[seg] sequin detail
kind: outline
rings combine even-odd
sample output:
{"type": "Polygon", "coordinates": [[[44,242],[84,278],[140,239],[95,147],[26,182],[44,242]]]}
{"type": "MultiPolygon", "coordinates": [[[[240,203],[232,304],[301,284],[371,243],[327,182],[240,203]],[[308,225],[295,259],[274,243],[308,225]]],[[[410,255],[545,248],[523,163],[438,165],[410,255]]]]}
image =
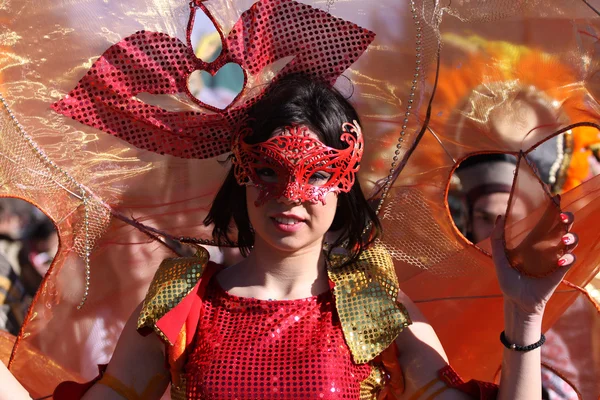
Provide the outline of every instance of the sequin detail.
{"type": "MultiPolygon", "coordinates": [[[[62,100],[52,105],[53,109],[84,124],[114,135],[141,149],[184,158],[211,158],[230,151],[231,133],[246,116],[248,108],[264,95],[266,83],[291,73],[303,73],[331,84],[360,57],[375,37],[374,33],[316,8],[290,0],[259,0],[245,11],[223,40],[223,50],[215,61],[207,63],[195,57],[191,46],[163,33],[141,31],[127,37],[107,50],[95,63],[74,89],[62,100]],[[226,109],[207,112],[187,111],[170,111],[141,101],[135,97],[143,92],[155,95],[186,94],[190,101],[199,103],[187,87],[188,78],[194,71],[203,70],[214,74],[226,63],[237,63],[246,74],[247,82],[252,82],[253,90],[245,87],[237,101],[226,109]],[[272,67],[273,63],[288,57],[293,59],[276,74],[272,67]]],[[[197,11],[197,5],[192,4],[191,16],[197,11]]]]}
{"type": "Polygon", "coordinates": [[[330,193],[349,192],[354,184],[364,149],[364,143],[360,126],[356,120],[354,124],[347,122],[342,124],[340,131],[340,141],[348,146],[343,149],[337,149],[326,146],[320,140],[310,137],[308,126],[285,126],[282,133],[261,143],[251,144],[245,142],[246,137],[252,134],[252,128],[246,127],[233,137],[233,165],[236,179],[240,185],[253,185],[259,189],[259,197],[254,203],[258,206],[269,200],[284,197],[292,201],[318,203],[325,204],[325,198],[330,193]],[[330,177],[325,183],[315,185],[311,180],[315,173],[321,171],[330,177]],[[258,171],[265,168],[273,171],[278,179],[265,179],[258,171]]]}
{"type": "Polygon", "coordinates": [[[402,304],[397,302],[398,290],[398,283],[391,257],[382,245],[376,245],[361,254],[358,262],[348,265],[344,265],[345,257],[334,257],[331,261],[331,266],[328,271],[330,279],[335,283],[334,293],[336,298],[337,308],[348,345],[352,351],[353,359],[356,363],[364,363],[372,360],[383,351],[390,346],[401,331],[411,323],[408,313],[402,304]]]}
{"type": "Polygon", "coordinates": [[[359,400],[375,400],[380,391],[385,384],[387,379],[386,372],[382,367],[373,364],[370,375],[361,383],[360,389],[359,400]]]}
{"type": "MultiPolygon", "coordinates": [[[[211,398],[202,384],[207,382],[207,374],[228,373],[238,377],[235,384],[245,388],[254,382],[262,394],[247,395],[271,398],[283,398],[297,395],[307,399],[314,394],[318,398],[343,398],[374,399],[387,382],[387,374],[373,358],[388,348],[397,335],[411,321],[404,307],[396,302],[398,290],[389,254],[381,246],[375,246],[362,254],[358,263],[344,266],[345,257],[335,257],[330,261],[329,278],[335,281],[335,302],[332,292],[302,300],[280,301],[266,301],[242,298],[230,295],[213,283],[207,290],[199,288],[193,295],[201,299],[202,316],[199,322],[189,321],[198,333],[196,337],[177,344],[169,340],[157,325],[172,308],[181,306],[185,297],[190,295],[202,277],[207,282],[199,286],[206,288],[218,266],[207,262],[209,257],[202,247],[196,257],[165,260],[159,269],[149,291],[140,319],[140,327],[151,327],[169,344],[168,349],[170,363],[189,350],[186,367],[171,365],[173,384],[171,390],[172,399],[184,399],[211,398]],[[334,391],[302,391],[295,386],[315,384],[314,378],[333,384],[334,391]],[[272,376],[270,368],[279,364],[279,381],[265,381],[265,376],[272,376]],[[240,370],[249,371],[248,367],[255,367],[254,374],[246,375],[233,373],[240,370]],[[245,345],[238,347],[245,339],[254,340],[254,347],[245,345]],[[265,392],[265,386],[275,386],[276,392],[265,392]],[[300,378],[298,373],[303,374],[307,367],[310,372],[308,377],[300,378]],[[257,355],[261,347],[266,346],[267,352],[257,355]],[[180,344],[184,346],[182,352],[177,349],[180,344]]],[[[220,382],[209,379],[208,383],[220,382]]]]}
{"type": "Polygon", "coordinates": [[[207,249],[199,247],[197,254],[193,257],[177,258],[170,258],[163,261],[159,267],[153,279],[143,304],[142,310],[138,319],[137,329],[148,327],[152,328],[167,344],[174,345],[161,330],[157,327],[156,322],[177,305],[194,287],[199,281],[204,268],[208,262],[209,256],[207,249]]]}
{"type": "Polygon", "coordinates": [[[233,296],[221,289],[213,278],[204,296],[204,309],[192,350],[185,368],[188,399],[354,399],[359,399],[362,382],[371,375],[371,366],[367,364],[358,365],[353,362],[342,331],[331,292],[305,299],[268,301],[233,296]]]}

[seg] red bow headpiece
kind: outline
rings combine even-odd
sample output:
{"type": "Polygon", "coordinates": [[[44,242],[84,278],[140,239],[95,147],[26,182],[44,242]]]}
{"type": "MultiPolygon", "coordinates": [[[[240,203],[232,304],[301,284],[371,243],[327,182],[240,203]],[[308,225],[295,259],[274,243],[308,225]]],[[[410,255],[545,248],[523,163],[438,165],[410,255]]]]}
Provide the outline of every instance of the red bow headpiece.
{"type": "Polygon", "coordinates": [[[287,0],[259,0],[243,13],[226,37],[201,1],[196,0],[190,4],[191,11],[186,44],[163,33],[140,31],[124,39],[107,50],[97,61],[66,98],[54,104],[53,109],[80,122],[116,136],[139,148],[184,158],[211,158],[230,151],[231,136],[236,127],[245,120],[248,108],[265,94],[265,88],[249,91],[247,86],[248,76],[257,77],[276,61],[289,57],[294,57],[274,76],[273,81],[291,73],[304,73],[333,85],[338,77],[356,61],[374,39],[375,33],[307,5],[287,0]],[[246,79],[243,90],[233,102],[223,110],[208,106],[191,95],[187,86],[188,78],[194,71],[203,70],[213,75],[226,63],[236,63],[243,69],[246,79]],[[217,27],[222,40],[222,50],[217,60],[207,63],[195,56],[190,40],[194,19],[198,9],[203,10],[217,27]],[[189,111],[170,111],[141,101],[135,97],[144,93],[159,95],[185,93],[197,104],[207,109],[207,112],[189,111]]]}

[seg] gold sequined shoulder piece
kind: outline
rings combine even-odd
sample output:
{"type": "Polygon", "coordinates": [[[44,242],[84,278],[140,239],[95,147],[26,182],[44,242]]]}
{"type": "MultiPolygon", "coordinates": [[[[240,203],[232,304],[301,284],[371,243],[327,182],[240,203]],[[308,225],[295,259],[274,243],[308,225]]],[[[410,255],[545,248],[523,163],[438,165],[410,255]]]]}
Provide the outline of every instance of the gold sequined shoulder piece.
{"type": "Polygon", "coordinates": [[[160,319],[178,304],[189,294],[199,281],[209,259],[209,254],[207,250],[203,248],[199,248],[195,256],[165,259],[158,268],[147,292],[138,321],[137,326],[138,330],[147,327],[152,328],[163,340],[172,345],[171,341],[164,334],[161,330],[157,328],[156,323],[160,319]]]}
{"type": "Polygon", "coordinates": [[[381,367],[377,365],[372,365],[371,372],[369,376],[365,380],[361,382],[359,396],[359,400],[377,400],[379,394],[383,388],[385,384],[386,380],[386,374],[385,370],[381,367]]]}
{"type": "Polygon", "coordinates": [[[336,306],[346,341],[350,349],[354,362],[359,364],[371,361],[391,344],[402,330],[411,323],[410,318],[405,308],[397,301],[398,291],[398,281],[395,273],[392,259],[388,252],[380,245],[376,245],[362,253],[359,260],[355,263],[347,265],[343,265],[345,257],[339,256],[332,257],[328,271],[330,279],[335,283],[334,291],[336,306]]]}

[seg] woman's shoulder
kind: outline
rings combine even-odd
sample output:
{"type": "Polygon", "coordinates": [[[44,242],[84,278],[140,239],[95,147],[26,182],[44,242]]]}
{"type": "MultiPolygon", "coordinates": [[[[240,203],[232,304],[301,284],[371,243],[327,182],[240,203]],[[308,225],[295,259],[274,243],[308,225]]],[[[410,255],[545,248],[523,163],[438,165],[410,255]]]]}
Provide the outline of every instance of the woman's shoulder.
{"type": "Polygon", "coordinates": [[[411,324],[411,319],[406,309],[398,300],[399,289],[392,258],[385,248],[380,245],[375,245],[362,252],[357,261],[348,263],[344,257],[336,254],[330,257],[330,264],[328,270],[329,277],[334,284],[334,292],[336,307],[342,326],[347,343],[352,353],[354,361],[358,363],[369,362],[390,346],[401,331],[411,324]]]}
{"type": "Polygon", "coordinates": [[[197,253],[192,256],[168,258],[163,261],[158,268],[147,292],[140,311],[137,324],[138,330],[143,332],[150,328],[156,332],[161,337],[168,342],[172,342],[168,334],[159,328],[159,321],[169,314],[175,313],[179,315],[183,308],[187,310],[189,305],[203,288],[212,275],[222,267],[221,265],[210,261],[208,251],[202,247],[198,247],[197,253]]]}

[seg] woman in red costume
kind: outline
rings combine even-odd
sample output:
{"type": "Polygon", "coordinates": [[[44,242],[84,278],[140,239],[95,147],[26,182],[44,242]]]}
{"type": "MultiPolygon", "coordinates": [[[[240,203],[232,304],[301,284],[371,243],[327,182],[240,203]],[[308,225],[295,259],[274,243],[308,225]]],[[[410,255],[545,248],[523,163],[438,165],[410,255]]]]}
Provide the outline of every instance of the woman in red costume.
{"type": "MultiPolygon", "coordinates": [[[[280,0],[238,1],[130,0],[126,3],[95,0],[79,4],[65,1],[43,0],[24,8],[11,3],[10,32],[1,35],[1,43],[16,50],[0,60],[3,79],[0,101],[0,178],[4,195],[20,196],[40,206],[57,224],[62,244],[14,345],[8,367],[34,397],[49,395],[63,378],[43,383],[30,362],[53,357],[62,365],[81,371],[81,365],[97,364],[81,342],[107,342],[102,354],[113,354],[113,338],[141,297],[128,296],[154,274],[159,258],[151,245],[173,250],[173,243],[191,236],[203,244],[238,245],[247,256],[241,263],[221,268],[200,248],[196,256],[165,260],[160,267],[146,297],[125,328],[109,366],[90,384],[62,383],[54,398],[158,398],[171,381],[172,398],[487,398],[497,396],[496,386],[475,382],[464,384],[451,368],[438,339],[419,311],[428,316],[454,367],[464,375],[492,381],[505,346],[500,398],[539,398],[539,347],[543,344],[541,317],[545,310],[545,330],[574,293],[554,289],[568,268],[574,284],[585,284],[587,274],[597,270],[595,222],[600,214],[596,180],[564,195],[562,206],[540,183],[525,157],[538,143],[567,128],[561,121],[540,130],[511,124],[514,113],[491,113],[508,128],[508,136],[460,135],[458,128],[436,134],[434,120],[466,116],[481,120],[478,106],[474,113],[439,112],[428,73],[440,57],[443,14],[473,21],[466,26],[488,29],[490,18],[504,18],[493,31],[515,33],[514,25],[536,26],[541,11],[561,38],[575,35],[578,40],[551,47],[572,49],[572,43],[583,44],[580,60],[595,59],[591,33],[600,20],[592,16],[582,2],[551,1],[557,8],[499,2],[489,8],[457,3],[432,10],[432,2],[411,0],[395,11],[398,1],[364,2],[333,2],[280,0]],[[513,193],[524,195],[537,209],[522,221],[512,221],[513,212],[497,225],[488,252],[475,248],[456,233],[445,208],[443,191],[456,162],[473,153],[507,151],[520,157],[513,193]],[[231,104],[221,109],[192,96],[188,83],[194,73],[214,75],[230,63],[243,71],[245,85],[231,104]],[[192,25],[201,10],[218,29],[223,49],[215,61],[196,58],[191,41],[192,25]],[[356,113],[331,88],[345,70],[356,91],[352,99],[363,120],[364,136],[356,113]],[[140,240],[117,233],[120,227],[152,239],[146,256],[135,263],[121,256],[140,240]],[[217,198],[212,183],[217,157],[232,152],[232,170],[217,198]],[[378,238],[378,225],[359,189],[356,173],[360,164],[366,196],[385,226],[385,237],[378,238]],[[560,210],[571,210],[577,217],[578,262],[569,254],[577,240],[568,230],[575,217],[560,210]],[[560,19],[567,26],[578,21],[570,36],[553,27],[560,19]],[[490,271],[492,248],[502,292],[490,271]],[[204,224],[204,206],[212,201],[214,206],[204,224]],[[100,315],[108,327],[95,329],[100,315]],[[421,307],[417,310],[397,284],[421,307]],[[86,15],[108,15],[112,18],[80,18],[86,15]],[[504,305],[505,325],[498,321],[504,305]],[[128,275],[106,273],[112,268],[128,275]]],[[[2,388],[12,400],[23,390],[3,385],[13,378],[4,371],[2,388]]],[[[584,115],[569,122],[597,127],[598,117],[584,115]]],[[[486,104],[503,98],[477,92],[486,104]]],[[[558,38],[524,31],[522,40],[539,37],[558,38]]],[[[595,65],[586,64],[585,77],[593,77],[595,65]]]]}
{"type": "MultiPolygon", "coordinates": [[[[493,234],[493,259],[504,297],[505,329],[500,338],[505,346],[500,387],[482,382],[464,382],[452,371],[438,337],[413,303],[398,288],[389,254],[376,243],[381,230],[377,216],[366,202],[356,178],[364,146],[358,115],[344,97],[324,82],[294,73],[277,81],[250,110],[248,122],[234,137],[232,167],[214,202],[205,223],[214,224],[213,237],[220,245],[232,245],[230,234],[234,224],[244,260],[226,269],[208,260],[207,251],[199,247],[196,256],[164,260],[145,299],[126,324],[112,359],[96,380],[84,385],[67,382],[60,385],[53,394],[55,399],[159,399],[170,384],[173,399],[290,399],[426,399],[493,398],[508,399],[532,399],[541,397],[540,367],[541,321],[546,303],[575,259],[570,252],[577,244],[577,236],[568,232],[562,239],[568,251],[555,261],[562,267],[544,278],[528,278],[510,267],[502,239],[503,220],[497,221],[493,234]]],[[[12,399],[29,398],[24,389],[3,389],[3,395],[12,399]]],[[[8,388],[12,377],[4,370],[2,388],[8,388]]],[[[563,222],[570,227],[572,216],[563,213],[563,222]]]]}

